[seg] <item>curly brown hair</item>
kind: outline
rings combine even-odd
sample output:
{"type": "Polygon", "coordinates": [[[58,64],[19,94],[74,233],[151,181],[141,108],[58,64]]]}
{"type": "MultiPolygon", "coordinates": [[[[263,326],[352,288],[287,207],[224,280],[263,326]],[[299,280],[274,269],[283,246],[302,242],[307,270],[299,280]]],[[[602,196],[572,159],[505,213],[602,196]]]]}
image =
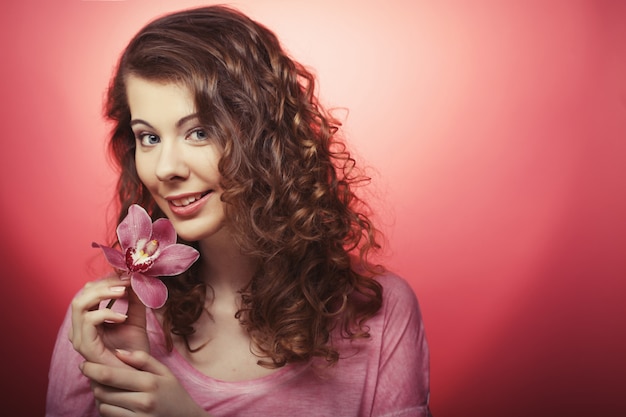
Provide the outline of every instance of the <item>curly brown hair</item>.
{"type": "MultiPolygon", "coordinates": [[[[150,80],[179,83],[192,90],[201,122],[224,151],[219,166],[226,216],[233,234],[243,253],[257,260],[258,268],[247,287],[241,290],[242,306],[236,316],[249,333],[255,346],[261,353],[259,364],[270,367],[322,357],[332,364],[340,358],[331,336],[334,329],[339,328],[341,337],[357,339],[369,337],[366,321],[377,313],[382,303],[382,288],[374,276],[380,269],[371,265],[367,256],[378,247],[377,232],[369,218],[366,204],[355,194],[355,188],[370,180],[356,169],[354,160],[338,136],[339,122],[323,109],[315,94],[315,78],[309,71],[286,54],[273,32],[237,11],[223,6],[210,6],[166,15],[149,23],[132,39],[122,55],[108,91],[105,114],[113,123],[110,145],[111,153],[120,170],[118,193],[121,221],[131,204],[141,204],[155,218],[164,216],[137,175],[134,162],[135,140],[131,130],[125,82],[130,74],[150,80]]],[[[164,280],[171,293],[164,309],[164,328],[168,347],[172,349],[172,333],[186,340],[194,331],[194,324],[203,312],[207,289],[195,266],[176,279],[164,280]]]]}

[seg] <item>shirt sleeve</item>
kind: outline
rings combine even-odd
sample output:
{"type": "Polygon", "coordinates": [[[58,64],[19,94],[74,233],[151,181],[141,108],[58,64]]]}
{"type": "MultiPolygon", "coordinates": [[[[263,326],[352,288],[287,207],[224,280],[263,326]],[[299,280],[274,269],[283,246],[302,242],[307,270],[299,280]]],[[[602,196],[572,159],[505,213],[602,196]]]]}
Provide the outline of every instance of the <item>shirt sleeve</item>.
{"type": "Polygon", "coordinates": [[[79,366],[84,360],[81,355],[74,350],[68,336],[71,323],[71,312],[69,308],[59,330],[54,348],[50,365],[46,405],[46,417],[97,417],[98,413],[95,406],[95,401],[91,391],[89,381],[80,371],[79,366]]]}
{"type": "Polygon", "coordinates": [[[378,380],[371,416],[382,417],[431,417],[429,405],[430,388],[429,383],[429,351],[418,301],[411,287],[401,278],[390,276],[383,281],[384,297],[383,309],[384,319],[379,367],[378,380]]]}

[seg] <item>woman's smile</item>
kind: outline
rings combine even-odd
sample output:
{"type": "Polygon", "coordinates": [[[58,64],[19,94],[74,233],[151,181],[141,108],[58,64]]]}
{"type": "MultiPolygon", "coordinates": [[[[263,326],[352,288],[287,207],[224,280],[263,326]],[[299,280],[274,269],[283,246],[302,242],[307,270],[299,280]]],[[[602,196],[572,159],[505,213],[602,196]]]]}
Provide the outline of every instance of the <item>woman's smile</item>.
{"type": "Polygon", "coordinates": [[[210,190],[208,192],[200,193],[179,197],[170,197],[165,199],[169,202],[169,208],[175,215],[182,216],[191,216],[201,209],[207,201],[212,195],[214,191],[210,190]]]}

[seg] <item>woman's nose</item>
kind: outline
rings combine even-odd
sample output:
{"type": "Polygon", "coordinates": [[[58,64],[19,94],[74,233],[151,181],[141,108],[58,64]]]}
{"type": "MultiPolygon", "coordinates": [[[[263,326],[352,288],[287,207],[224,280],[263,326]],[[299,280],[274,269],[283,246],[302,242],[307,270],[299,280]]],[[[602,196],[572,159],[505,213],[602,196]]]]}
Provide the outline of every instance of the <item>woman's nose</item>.
{"type": "Polygon", "coordinates": [[[178,179],[184,179],[188,177],[189,173],[189,169],[185,161],[182,151],[177,145],[176,141],[163,141],[161,145],[160,153],[157,161],[156,170],[156,176],[161,181],[170,181],[178,179]]]}

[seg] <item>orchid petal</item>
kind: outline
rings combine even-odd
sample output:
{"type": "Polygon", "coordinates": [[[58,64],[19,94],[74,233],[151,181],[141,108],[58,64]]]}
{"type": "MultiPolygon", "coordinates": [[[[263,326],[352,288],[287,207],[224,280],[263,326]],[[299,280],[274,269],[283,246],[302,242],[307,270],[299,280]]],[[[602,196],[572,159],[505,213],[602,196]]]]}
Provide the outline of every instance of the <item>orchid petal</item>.
{"type": "Polygon", "coordinates": [[[142,303],[146,306],[153,309],[158,309],[164,305],[168,296],[168,290],[164,283],[158,279],[138,273],[134,273],[131,278],[131,287],[142,303]]]}
{"type": "Polygon", "coordinates": [[[119,251],[115,249],[105,246],[99,244],[94,242],[91,247],[103,249],[102,250],[109,264],[115,268],[123,270],[127,270],[127,266],[125,260],[125,256],[119,251]]]}
{"type": "Polygon", "coordinates": [[[155,260],[153,266],[147,271],[150,276],[168,276],[177,275],[188,269],[199,257],[199,252],[195,249],[189,246],[182,244],[174,244],[162,249],[159,255],[155,260]]]}
{"type": "Polygon", "coordinates": [[[164,218],[160,218],[155,221],[152,225],[152,234],[151,239],[157,240],[162,248],[175,244],[177,240],[176,232],[172,224],[168,219],[164,218]]]}
{"type": "Polygon", "coordinates": [[[153,223],[147,211],[139,205],[134,204],[129,207],[127,215],[117,227],[117,235],[121,247],[121,251],[95,243],[91,246],[102,249],[108,262],[114,267],[130,274],[131,285],[141,302],[149,308],[161,308],[165,303],[168,296],[167,288],[163,282],[155,277],[177,275],[182,273],[190,267],[199,257],[199,252],[192,247],[182,244],[178,244],[176,232],[170,221],[166,218],[158,219],[153,223]]]}
{"type": "Polygon", "coordinates": [[[134,204],[129,207],[127,216],[124,219],[118,226],[117,231],[117,236],[124,252],[128,247],[134,247],[139,240],[143,239],[147,240],[150,239],[152,232],[152,222],[150,217],[144,208],[138,205],[134,204]]]}

